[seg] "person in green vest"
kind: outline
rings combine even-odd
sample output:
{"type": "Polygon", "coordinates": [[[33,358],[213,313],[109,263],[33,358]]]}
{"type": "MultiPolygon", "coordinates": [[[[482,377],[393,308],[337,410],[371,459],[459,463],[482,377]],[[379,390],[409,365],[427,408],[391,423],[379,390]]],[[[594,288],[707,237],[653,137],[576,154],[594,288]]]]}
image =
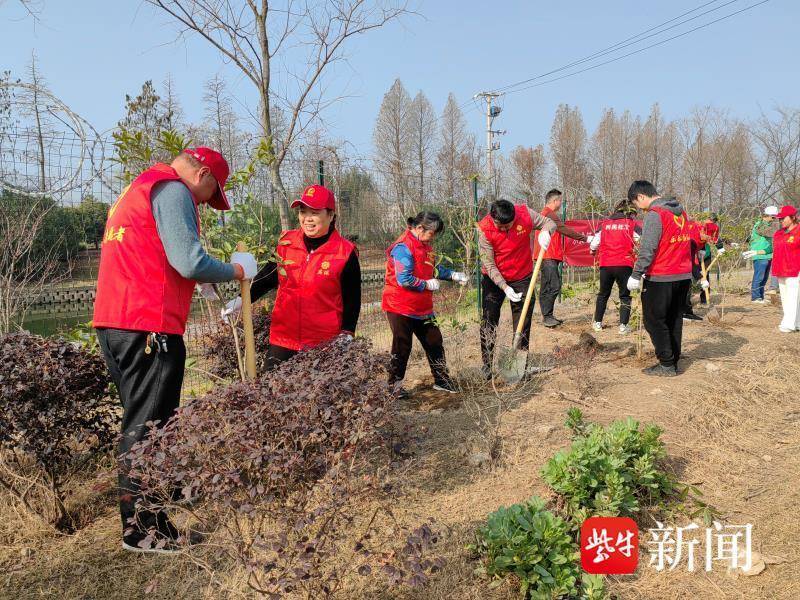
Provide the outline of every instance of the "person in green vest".
{"type": "Polygon", "coordinates": [[[743,259],[753,259],[753,275],[751,287],[751,302],[757,304],[765,304],[765,287],[769,278],[773,252],[773,236],[778,226],[775,217],[778,213],[778,208],[774,206],[767,206],[762,216],[756,221],[750,234],[749,243],[749,250],[742,253],[743,259]]]}

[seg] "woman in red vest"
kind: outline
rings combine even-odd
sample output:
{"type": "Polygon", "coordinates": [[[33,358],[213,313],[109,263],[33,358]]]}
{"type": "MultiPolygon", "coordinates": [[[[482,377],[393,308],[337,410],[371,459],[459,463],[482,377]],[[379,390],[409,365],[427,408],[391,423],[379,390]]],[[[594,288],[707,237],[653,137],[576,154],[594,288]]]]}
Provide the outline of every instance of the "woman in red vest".
{"type": "Polygon", "coordinates": [[[592,239],[590,247],[593,253],[596,252],[599,265],[600,290],[597,296],[594,317],[593,330],[602,331],[602,321],[613,286],[616,282],[619,294],[620,306],[619,313],[620,317],[619,334],[626,334],[630,332],[628,325],[631,311],[631,295],[627,287],[627,282],[632,273],[635,260],[635,244],[642,231],[634,219],[636,208],[626,199],[619,203],[610,217],[601,222],[599,231],[592,239]]]}
{"type": "Polygon", "coordinates": [[[434,379],[434,389],[455,394],[455,389],[447,369],[442,334],[436,323],[433,305],[433,292],[440,288],[439,279],[452,280],[464,286],[468,280],[467,275],[437,265],[432,243],[436,236],[444,230],[443,219],[436,213],[425,211],[408,220],[408,229],[388,248],[382,304],[393,334],[390,365],[390,383],[400,397],[408,396],[401,386],[411,351],[413,335],[417,338],[424,348],[434,379]]]}
{"type": "Polygon", "coordinates": [[[780,220],[781,228],[773,235],[773,251],[772,274],[778,278],[779,287],[783,311],[783,318],[778,329],[784,333],[800,331],[800,222],[797,209],[788,205],[782,207],[776,217],[780,220]]]}
{"type": "MultiPolygon", "coordinates": [[[[268,262],[257,274],[251,288],[251,300],[255,302],[271,290],[278,288],[270,326],[270,344],[266,364],[269,370],[304,349],[317,346],[340,335],[352,338],[359,318],[361,301],[361,271],[356,246],[339,234],[335,227],[335,196],[329,189],[319,185],[313,185],[306,188],[301,198],[293,202],[291,208],[297,209],[300,228],[282,232],[275,252],[279,260],[268,262]]],[[[238,313],[241,308],[241,298],[236,298],[228,303],[222,314],[223,318],[238,313]]]]}

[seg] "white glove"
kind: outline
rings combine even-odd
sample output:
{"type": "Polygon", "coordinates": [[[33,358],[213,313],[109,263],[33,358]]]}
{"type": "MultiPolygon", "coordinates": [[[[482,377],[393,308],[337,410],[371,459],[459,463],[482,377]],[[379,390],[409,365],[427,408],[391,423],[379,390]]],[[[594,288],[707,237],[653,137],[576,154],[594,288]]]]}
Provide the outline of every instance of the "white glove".
{"type": "Polygon", "coordinates": [[[749,250],[742,253],[742,258],[746,260],[752,258],[758,254],[758,252],[754,250],[749,250]]]}
{"type": "Polygon", "coordinates": [[[551,240],[551,236],[549,232],[543,229],[538,235],[538,242],[541,248],[545,250],[548,248],[551,240]]]}
{"type": "Polygon", "coordinates": [[[697,253],[698,259],[701,261],[703,261],[705,257],[705,251],[703,250],[699,250],[697,253]]]}
{"type": "Polygon", "coordinates": [[[590,240],[590,248],[591,252],[597,251],[601,242],[601,233],[599,232],[593,236],[589,236],[590,240]]]}
{"type": "Polygon", "coordinates": [[[634,242],[637,242],[641,239],[641,235],[639,233],[635,232],[633,234],[633,238],[634,242]]]}
{"type": "Polygon", "coordinates": [[[430,279],[425,281],[425,285],[427,290],[434,291],[436,291],[440,289],[440,284],[439,280],[434,278],[435,279],[430,279]]]}
{"type": "Polygon", "coordinates": [[[506,286],[504,290],[506,297],[512,302],[516,303],[521,301],[523,297],[522,293],[514,291],[510,286],[506,286]]]}
{"type": "Polygon", "coordinates": [[[717,249],[717,254],[721,256],[722,255],[725,253],[725,249],[724,247],[717,249]]]}
{"type": "Polygon", "coordinates": [[[251,253],[243,252],[234,252],[231,257],[230,264],[238,264],[243,268],[245,280],[254,278],[258,271],[257,261],[251,253]]]}
{"type": "Polygon", "coordinates": [[[201,296],[209,300],[221,300],[214,287],[212,283],[197,283],[196,287],[201,296]]]}
{"type": "Polygon", "coordinates": [[[634,291],[640,289],[641,284],[640,280],[635,278],[632,276],[628,278],[627,283],[627,289],[630,291],[634,291]]]}
{"type": "Polygon", "coordinates": [[[701,279],[700,281],[700,285],[703,290],[705,290],[709,288],[709,283],[707,279],[701,279]]]}
{"type": "Polygon", "coordinates": [[[238,317],[242,307],[242,299],[238,295],[237,297],[228,302],[221,311],[221,317],[223,321],[230,323],[238,317]]]}
{"type": "Polygon", "coordinates": [[[468,276],[462,272],[453,272],[451,275],[451,280],[463,286],[467,284],[469,280],[468,276]]]}

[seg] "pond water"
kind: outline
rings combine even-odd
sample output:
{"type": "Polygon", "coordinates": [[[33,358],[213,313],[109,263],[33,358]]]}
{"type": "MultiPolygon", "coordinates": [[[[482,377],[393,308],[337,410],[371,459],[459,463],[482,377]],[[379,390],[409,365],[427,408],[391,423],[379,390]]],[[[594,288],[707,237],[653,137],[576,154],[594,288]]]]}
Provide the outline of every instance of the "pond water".
{"type": "Polygon", "coordinates": [[[27,315],[22,323],[22,327],[34,334],[46,337],[66,333],[78,325],[90,321],[92,317],[90,313],[82,312],[80,313],[60,313],[38,314],[27,315]]]}

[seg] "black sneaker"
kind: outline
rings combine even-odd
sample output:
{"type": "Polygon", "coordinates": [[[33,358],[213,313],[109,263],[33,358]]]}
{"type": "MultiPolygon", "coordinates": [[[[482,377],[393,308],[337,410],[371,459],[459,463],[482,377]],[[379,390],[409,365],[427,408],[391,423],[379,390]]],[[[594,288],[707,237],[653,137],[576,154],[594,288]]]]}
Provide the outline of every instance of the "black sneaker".
{"type": "Polygon", "coordinates": [[[543,324],[545,327],[552,328],[557,327],[564,322],[553,317],[545,317],[543,320],[543,324]]]}
{"type": "Polygon", "coordinates": [[[435,390],[445,392],[452,394],[458,393],[455,387],[452,382],[448,381],[444,381],[442,382],[434,383],[433,388],[435,390]]]}
{"type": "Polygon", "coordinates": [[[676,367],[672,366],[662,365],[660,363],[644,369],[643,368],[642,373],[652,376],[667,377],[673,377],[677,376],[677,371],[676,367]]]}
{"type": "Polygon", "coordinates": [[[693,313],[685,313],[683,317],[683,320],[688,321],[701,321],[704,319],[703,318],[693,313]]]}

